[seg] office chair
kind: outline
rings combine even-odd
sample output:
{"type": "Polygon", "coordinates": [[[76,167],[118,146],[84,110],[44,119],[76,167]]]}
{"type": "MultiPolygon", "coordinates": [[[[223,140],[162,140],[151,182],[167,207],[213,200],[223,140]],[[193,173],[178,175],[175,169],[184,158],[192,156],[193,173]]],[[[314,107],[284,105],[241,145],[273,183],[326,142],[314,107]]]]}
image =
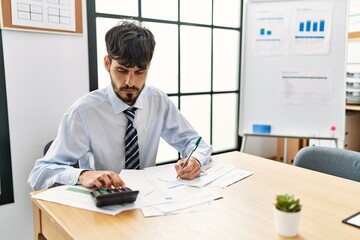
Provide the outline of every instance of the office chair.
{"type": "Polygon", "coordinates": [[[296,155],[293,164],[297,166],[332,175],[356,181],[360,182],[360,152],[342,149],[327,147],[313,146],[309,146],[299,150],[296,155]]]}
{"type": "Polygon", "coordinates": [[[46,144],[43,150],[43,155],[45,156],[52,143],[54,140],[52,140],[46,144]]]}
{"type": "MultiPolygon", "coordinates": [[[[43,150],[43,155],[45,156],[47,152],[54,140],[52,140],[48,142],[45,146],[43,150]]],[[[52,188],[55,187],[64,185],[56,182],[54,184],[47,188],[52,188]]],[[[75,168],[79,168],[79,162],[77,162],[73,165],[71,165],[75,168]]]]}

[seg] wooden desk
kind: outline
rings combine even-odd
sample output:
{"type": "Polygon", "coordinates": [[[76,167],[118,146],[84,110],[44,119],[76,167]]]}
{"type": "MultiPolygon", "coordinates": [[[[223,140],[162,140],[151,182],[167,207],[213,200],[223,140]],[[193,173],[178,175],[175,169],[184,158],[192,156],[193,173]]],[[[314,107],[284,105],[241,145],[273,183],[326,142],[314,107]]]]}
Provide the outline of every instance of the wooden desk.
{"type": "Polygon", "coordinates": [[[342,219],[360,211],[360,183],[316,172],[286,164],[238,152],[233,152],[224,154],[213,156],[214,161],[236,165],[241,169],[252,171],[253,175],[225,189],[219,190],[225,197],[217,201],[221,205],[221,209],[209,211],[157,217],[144,218],[140,210],[127,211],[114,216],[89,211],[40,200],[33,199],[35,240],[40,232],[49,239],[75,239],[79,240],[102,239],[193,239],[222,239],[283,239],[275,233],[272,208],[276,195],[280,193],[290,193],[301,199],[303,206],[299,229],[299,235],[293,239],[348,239],[360,239],[360,229],[341,223],[342,219]]]}

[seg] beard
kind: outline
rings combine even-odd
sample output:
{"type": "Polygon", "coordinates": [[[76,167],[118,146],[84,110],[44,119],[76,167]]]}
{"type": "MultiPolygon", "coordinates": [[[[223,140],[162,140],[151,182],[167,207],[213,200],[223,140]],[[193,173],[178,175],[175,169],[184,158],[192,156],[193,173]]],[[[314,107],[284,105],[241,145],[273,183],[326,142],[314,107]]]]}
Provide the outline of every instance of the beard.
{"type": "Polygon", "coordinates": [[[140,94],[144,88],[145,85],[144,85],[140,88],[133,86],[125,86],[118,88],[116,87],[112,77],[110,73],[111,82],[113,89],[118,98],[128,105],[131,106],[133,106],[138,98],[140,94]]]}

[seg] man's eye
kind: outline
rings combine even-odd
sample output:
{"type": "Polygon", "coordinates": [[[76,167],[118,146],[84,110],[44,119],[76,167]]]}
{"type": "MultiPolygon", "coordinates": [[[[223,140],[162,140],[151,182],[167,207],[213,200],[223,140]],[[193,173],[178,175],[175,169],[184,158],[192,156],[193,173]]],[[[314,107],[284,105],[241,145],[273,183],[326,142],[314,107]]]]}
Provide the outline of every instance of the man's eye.
{"type": "Polygon", "coordinates": [[[144,71],[142,70],[140,71],[136,71],[135,74],[140,75],[144,73],[144,71]]]}
{"type": "Polygon", "coordinates": [[[123,73],[127,72],[126,71],[126,70],[119,68],[118,67],[117,71],[123,73]]]}

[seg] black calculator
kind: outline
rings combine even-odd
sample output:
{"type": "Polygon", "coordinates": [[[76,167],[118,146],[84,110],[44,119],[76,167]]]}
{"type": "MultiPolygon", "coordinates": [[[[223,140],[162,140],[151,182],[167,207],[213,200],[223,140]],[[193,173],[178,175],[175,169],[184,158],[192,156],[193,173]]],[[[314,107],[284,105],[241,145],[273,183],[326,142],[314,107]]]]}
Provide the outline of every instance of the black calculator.
{"type": "Polygon", "coordinates": [[[135,201],[139,192],[140,191],[134,191],[129,188],[125,187],[127,188],[113,189],[98,189],[91,192],[91,194],[94,200],[97,207],[101,207],[105,206],[118,204],[131,203],[135,201]]]}

